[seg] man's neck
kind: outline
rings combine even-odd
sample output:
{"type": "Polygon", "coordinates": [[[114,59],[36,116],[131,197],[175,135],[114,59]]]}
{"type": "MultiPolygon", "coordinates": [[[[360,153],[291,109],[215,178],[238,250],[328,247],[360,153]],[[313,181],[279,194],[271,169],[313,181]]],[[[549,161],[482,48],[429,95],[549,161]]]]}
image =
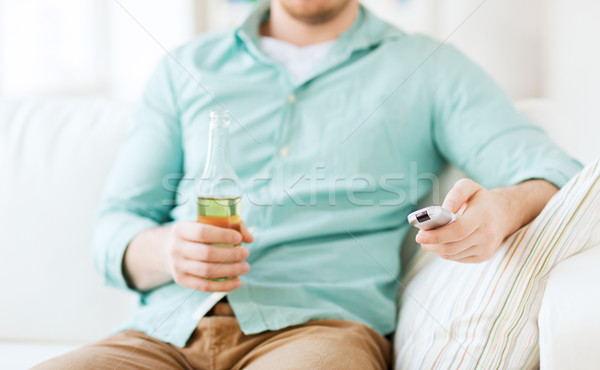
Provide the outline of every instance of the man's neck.
{"type": "Polygon", "coordinates": [[[294,18],[288,14],[278,1],[271,1],[270,18],[260,26],[260,32],[261,36],[267,36],[282,40],[301,47],[336,39],[344,32],[350,28],[356,19],[359,9],[359,2],[352,2],[347,6],[333,19],[325,23],[319,24],[311,24],[303,22],[294,18]]]}

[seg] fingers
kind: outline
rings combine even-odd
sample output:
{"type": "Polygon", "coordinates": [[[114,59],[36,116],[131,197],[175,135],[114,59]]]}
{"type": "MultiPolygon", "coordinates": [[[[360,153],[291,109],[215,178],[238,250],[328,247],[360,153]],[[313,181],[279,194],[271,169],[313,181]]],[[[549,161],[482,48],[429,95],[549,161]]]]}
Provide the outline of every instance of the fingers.
{"type": "Polygon", "coordinates": [[[181,240],[176,247],[171,250],[172,270],[173,280],[178,284],[187,288],[205,291],[230,291],[236,289],[241,285],[241,281],[237,276],[247,274],[250,268],[249,264],[242,260],[249,256],[249,250],[245,247],[241,246],[233,247],[209,245],[181,240]],[[211,281],[211,279],[222,279],[224,278],[234,278],[229,281],[211,281]]]}
{"type": "Polygon", "coordinates": [[[454,213],[465,210],[459,218],[452,223],[434,230],[420,231],[417,235],[416,240],[426,250],[434,253],[445,259],[466,263],[478,263],[490,259],[501,244],[503,237],[497,215],[498,211],[497,203],[491,195],[489,191],[473,181],[468,179],[460,179],[454,186],[447,195],[442,207],[454,213]]]}
{"type": "Polygon", "coordinates": [[[195,276],[191,275],[183,275],[175,279],[175,282],[180,285],[188,288],[202,291],[213,292],[226,292],[234,290],[240,287],[242,283],[239,278],[235,278],[231,280],[223,281],[215,281],[209,280],[195,276]]]}
{"type": "Polygon", "coordinates": [[[438,244],[455,242],[463,240],[467,238],[477,230],[479,223],[477,220],[472,220],[469,214],[466,214],[456,220],[456,221],[442,227],[432,230],[423,230],[419,231],[416,237],[417,244],[438,244]]]}
{"type": "Polygon", "coordinates": [[[440,244],[426,244],[422,245],[423,249],[436,254],[442,258],[458,262],[471,263],[479,263],[490,259],[494,255],[496,248],[491,248],[490,240],[486,236],[484,232],[478,230],[465,239],[457,242],[440,244]]]}
{"type": "Polygon", "coordinates": [[[439,244],[423,244],[422,247],[425,250],[437,254],[443,258],[450,259],[455,259],[465,255],[467,251],[476,245],[477,240],[472,236],[468,238],[459,242],[439,244]]]}
{"type": "Polygon", "coordinates": [[[199,243],[183,241],[181,244],[179,249],[181,257],[188,259],[206,262],[218,263],[227,262],[225,263],[238,262],[244,260],[250,255],[249,249],[243,246],[230,247],[224,246],[208,245],[199,243]]]}
{"type": "Polygon", "coordinates": [[[470,255],[463,258],[453,260],[461,263],[479,263],[487,261],[490,258],[487,258],[484,256],[470,255]]]}
{"type": "Polygon", "coordinates": [[[243,222],[240,226],[240,231],[190,221],[188,222],[179,222],[173,225],[169,246],[168,263],[173,279],[177,284],[189,288],[204,291],[231,291],[241,286],[241,280],[236,277],[248,273],[250,266],[244,260],[249,257],[250,251],[244,246],[221,246],[212,244],[219,244],[238,245],[242,242],[251,243],[253,238],[243,222]],[[223,279],[230,278],[226,281],[212,281],[216,279],[223,279]]]}
{"type": "Polygon", "coordinates": [[[469,179],[464,178],[459,180],[458,180],[446,196],[444,201],[442,207],[454,213],[458,213],[462,206],[478,192],[482,189],[482,186],[473,181],[469,179]]]}
{"type": "Polygon", "coordinates": [[[446,259],[453,259],[453,260],[475,254],[476,250],[476,246],[482,243],[482,234],[476,231],[460,241],[437,244],[422,244],[422,248],[427,251],[432,252],[446,259]]]}
{"type": "Polygon", "coordinates": [[[437,245],[422,245],[423,249],[436,254],[443,259],[466,263],[479,263],[487,260],[492,257],[478,244],[472,244],[473,241],[466,242],[462,242],[437,245]]]}
{"type": "Polygon", "coordinates": [[[194,242],[231,244],[236,245],[242,243],[242,234],[232,229],[223,228],[207,224],[204,224],[191,221],[185,221],[176,223],[173,231],[183,239],[194,242]]]}
{"type": "Polygon", "coordinates": [[[209,263],[192,260],[183,260],[179,265],[180,273],[187,275],[191,275],[199,278],[208,279],[215,279],[228,278],[247,274],[250,268],[249,264],[245,261],[234,263],[209,263]]]}

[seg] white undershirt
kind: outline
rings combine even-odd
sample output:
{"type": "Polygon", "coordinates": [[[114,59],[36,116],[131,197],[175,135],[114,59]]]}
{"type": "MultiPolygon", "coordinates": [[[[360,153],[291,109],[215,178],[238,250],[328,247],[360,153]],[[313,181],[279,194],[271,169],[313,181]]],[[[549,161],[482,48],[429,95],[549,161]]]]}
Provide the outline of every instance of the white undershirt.
{"type": "Polygon", "coordinates": [[[330,48],[334,45],[337,40],[333,40],[307,46],[300,47],[284,41],[270,37],[260,37],[260,47],[262,51],[276,61],[280,63],[288,70],[299,80],[303,79],[313,68],[316,63],[327,54],[330,48]]]}

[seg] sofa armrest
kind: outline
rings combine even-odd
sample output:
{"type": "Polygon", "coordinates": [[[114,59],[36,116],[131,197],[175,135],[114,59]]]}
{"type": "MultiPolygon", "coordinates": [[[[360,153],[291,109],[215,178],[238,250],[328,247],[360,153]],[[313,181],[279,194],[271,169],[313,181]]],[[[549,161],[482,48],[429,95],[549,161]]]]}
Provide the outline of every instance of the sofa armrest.
{"type": "Polygon", "coordinates": [[[600,246],[595,246],[580,253],[564,261],[554,268],[550,275],[540,311],[538,321],[540,336],[540,364],[542,369],[589,369],[596,368],[600,362],[600,353],[599,349],[600,341],[600,246]]]}

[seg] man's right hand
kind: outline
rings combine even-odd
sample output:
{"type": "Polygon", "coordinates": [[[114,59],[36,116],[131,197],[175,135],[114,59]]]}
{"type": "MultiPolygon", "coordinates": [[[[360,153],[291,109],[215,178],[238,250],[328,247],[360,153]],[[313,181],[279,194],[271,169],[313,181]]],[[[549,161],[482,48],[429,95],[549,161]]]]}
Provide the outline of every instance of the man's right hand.
{"type": "Polygon", "coordinates": [[[204,291],[229,291],[234,290],[241,286],[241,281],[237,276],[246,274],[249,270],[249,264],[244,261],[249,255],[249,250],[245,247],[238,244],[242,242],[250,243],[254,240],[242,222],[241,232],[230,229],[189,221],[181,221],[171,226],[167,244],[167,267],[176,283],[187,288],[204,291]],[[215,243],[238,245],[235,247],[211,245],[215,243]],[[214,279],[231,278],[235,278],[225,281],[213,281],[214,279]]]}

